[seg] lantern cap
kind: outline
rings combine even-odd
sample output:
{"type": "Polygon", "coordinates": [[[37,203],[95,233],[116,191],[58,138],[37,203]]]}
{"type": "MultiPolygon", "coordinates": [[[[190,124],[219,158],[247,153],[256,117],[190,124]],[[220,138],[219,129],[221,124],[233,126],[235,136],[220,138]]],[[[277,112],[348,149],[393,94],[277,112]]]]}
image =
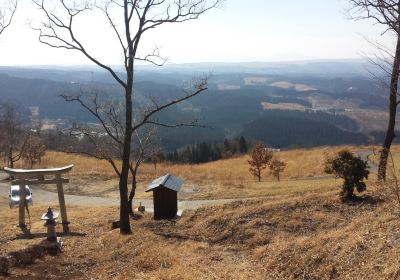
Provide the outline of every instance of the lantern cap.
{"type": "Polygon", "coordinates": [[[59,214],[59,212],[57,211],[52,211],[54,210],[50,207],[49,206],[47,212],[42,215],[41,220],[53,220],[58,218],[59,214]]]}

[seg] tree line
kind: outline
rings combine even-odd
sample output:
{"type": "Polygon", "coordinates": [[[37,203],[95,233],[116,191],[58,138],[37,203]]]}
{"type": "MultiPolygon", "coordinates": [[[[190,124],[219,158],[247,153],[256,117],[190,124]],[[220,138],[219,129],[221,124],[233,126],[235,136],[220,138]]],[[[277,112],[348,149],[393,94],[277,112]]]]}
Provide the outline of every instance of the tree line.
{"type": "Polygon", "coordinates": [[[221,143],[216,143],[202,142],[192,145],[190,145],[183,149],[179,150],[175,150],[171,152],[165,154],[165,160],[174,163],[185,163],[196,164],[209,162],[218,160],[226,158],[230,158],[237,155],[246,154],[249,148],[248,145],[249,145],[245,138],[242,135],[240,138],[230,139],[232,140],[226,139],[221,143]]]}

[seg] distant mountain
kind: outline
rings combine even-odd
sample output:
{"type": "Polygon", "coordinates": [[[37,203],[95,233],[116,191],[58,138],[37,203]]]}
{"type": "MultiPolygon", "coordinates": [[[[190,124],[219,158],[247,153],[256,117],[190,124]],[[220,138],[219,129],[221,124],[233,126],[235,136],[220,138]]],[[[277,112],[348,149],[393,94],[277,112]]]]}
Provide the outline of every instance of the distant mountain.
{"type": "MultiPolygon", "coordinates": [[[[208,91],[194,98],[179,104],[155,116],[160,120],[171,123],[197,119],[208,128],[160,129],[160,134],[164,147],[169,150],[175,149],[201,141],[218,141],[243,135],[254,140],[261,140],[271,145],[285,147],[294,145],[313,146],[318,145],[351,143],[358,144],[380,138],[386,123],[387,91],[368,77],[365,71],[365,61],[316,61],[273,63],[214,63],[171,65],[161,68],[139,66],[135,78],[135,100],[134,107],[152,106],[154,101],[160,104],[184,94],[182,90],[195,77],[213,70],[209,80],[208,91]]],[[[123,97],[121,89],[114,81],[107,72],[90,67],[46,68],[0,67],[0,102],[10,101],[18,103],[22,108],[39,107],[41,119],[89,122],[96,121],[77,105],[65,102],[59,95],[87,92],[97,92],[101,99],[119,99],[123,97]]]]}

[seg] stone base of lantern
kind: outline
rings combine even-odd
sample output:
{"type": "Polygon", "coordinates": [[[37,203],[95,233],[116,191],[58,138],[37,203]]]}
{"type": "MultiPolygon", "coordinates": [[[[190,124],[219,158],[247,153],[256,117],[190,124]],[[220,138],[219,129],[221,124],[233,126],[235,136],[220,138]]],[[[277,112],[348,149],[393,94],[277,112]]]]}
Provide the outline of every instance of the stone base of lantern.
{"type": "Polygon", "coordinates": [[[46,228],[47,226],[47,241],[55,242],[57,241],[56,228],[56,224],[55,222],[51,223],[46,222],[44,225],[46,228]]]}

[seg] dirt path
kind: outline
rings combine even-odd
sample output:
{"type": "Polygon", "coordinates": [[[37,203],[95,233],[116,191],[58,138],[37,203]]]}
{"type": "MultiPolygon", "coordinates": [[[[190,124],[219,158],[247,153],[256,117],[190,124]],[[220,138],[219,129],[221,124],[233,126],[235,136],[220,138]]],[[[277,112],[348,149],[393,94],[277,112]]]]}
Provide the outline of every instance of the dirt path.
{"type": "MultiPolygon", "coordinates": [[[[66,203],[70,205],[74,205],[101,206],[119,206],[119,200],[115,198],[97,197],[86,196],[76,195],[65,195],[66,203]]],[[[178,209],[182,211],[190,209],[196,209],[203,206],[219,205],[235,201],[242,200],[240,199],[220,199],[216,200],[210,200],[178,201],[178,209]]],[[[58,198],[57,193],[46,191],[34,186],[33,185],[32,190],[33,196],[32,196],[34,203],[41,204],[58,205],[58,198]]],[[[0,173],[0,203],[3,202],[8,201],[9,182],[5,181],[5,176],[0,173]]],[[[153,208],[153,203],[151,199],[134,199],[134,205],[136,208],[140,204],[146,207],[147,212],[152,212],[153,208]]]]}

